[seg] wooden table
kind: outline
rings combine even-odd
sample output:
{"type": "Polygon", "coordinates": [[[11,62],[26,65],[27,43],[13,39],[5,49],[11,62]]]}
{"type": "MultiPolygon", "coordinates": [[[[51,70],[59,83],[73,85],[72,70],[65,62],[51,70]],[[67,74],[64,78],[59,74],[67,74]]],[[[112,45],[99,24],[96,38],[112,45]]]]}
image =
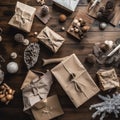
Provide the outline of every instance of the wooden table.
{"type": "MultiPolygon", "coordinates": [[[[4,70],[5,74],[5,78],[4,82],[5,82],[14,89],[16,90],[15,96],[13,100],[7,105],[1,104],[0,102],[0,120],[30,120],[29,116],[27,114],[23,113],[23,107],[22,96],[20,88],[22,84],[27,73],[27,69],[23,59],[24,49],[27,47],[17,43],[13,40],[14,35],[17,33],[22,33],[26,36],[24,37],[30,40],[30,42],[34,42],[38,40],[34,37],[31,37],[30,34],[35,32],[40,32],[45,25],[44,25],[35,17],[31,33],[29,34],[26,34],[23,32],[13,28],[8,25],[8,22],[14,13],[15,5],[17,0],[0,0],[0,26],[3,30],[3,35],[2,33],[3,40],[1,44],[0,42],[0,54],[5,58],[6,62],[2,64],[2,69],[4,70]],[[18,63],[19,67],[19,71],[15,74],[8,74],[6,70],[6,64],[12,60],[10,57],[10,53],[15,51],[16,53],[17,51],[18,57],[15,61],[18,63]]],[[[42,64],[42,58],[47,58],[62,57],[75,53],[88,71],[92,77],[95,81],[97,83],[96,75],[96,71],[102,67],[99,65],[92,66],[92,67],[85,64],[84,62],[86,55],[92,51],[92,47],[95,42],[102,42],[106,40],[114,40],[119,37],[120,37],[120,29],[119,27],[115,27],[115,28],[109,25],[105,30],[106,31],[100,31],[98,27],[98,22],[96,21],[95,20],[87,36],[87,37],[80,42],[71,37],[65,32],[61,31],[61,27],[64,26],[67,30],[75,15],[79,8],[86,9],[87,4],[86,0],[80,0],[80,2],[76,10],[73,14],[69,15],[66,22],[62,24],[58,22],[58,17],[62,12],[52,7],[52,0],[47,0],[46,3],[50,6],[50,10],[52,17],[52,18],[48,23],[47,25],[55,31],[64,37],[66,40],[65,42],[58,52],[55,54],[50,53],[45,47],[41,45],[41,47],[39,59],[37,63],[33,69],[38,70],[44,71],[44,73],[46,69],[50,69],[56,65],[49,65],[45,67],[42,67],[41,62],[42,64]]],[[[74,106],[70,100],[57,81],[55,80],[50,92],[49,96],[55,94],[57,94],[59,98],[61,104],[65,113],[65,114],[61,116],[54,119],[55,120],[92,120],[91,116],[93,112],[94,111],[89,111],[89,106],[92,104],[96,103],[101,102],[97,96],[97,95],[92,98],[89,100],[84,104],[77,109],[74,106]]],[[[22,2],[35,7],[39,7],[35,0],[19,0],[22,2]]],[[[115,120],[115,119],[111,114],[111,116],[105,119],[106,120],[115,120]]],[[[120,75],[120,70],[116,69],[118,75],[120,75]]],[[[94,119],[99,120],[99,118],[94,119]]]]}

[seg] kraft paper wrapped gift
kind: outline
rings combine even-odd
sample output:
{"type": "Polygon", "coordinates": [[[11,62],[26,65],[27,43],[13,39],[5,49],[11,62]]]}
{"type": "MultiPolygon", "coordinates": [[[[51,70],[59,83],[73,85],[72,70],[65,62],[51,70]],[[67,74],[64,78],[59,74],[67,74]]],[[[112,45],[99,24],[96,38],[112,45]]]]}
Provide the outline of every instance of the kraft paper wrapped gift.
{"type": "Polygon", "coordinates": [[[64,114],[64,113],[59,102],[57,95],[53,95],[53,96],[47,98],[37,103],[33,106],[31,110],[35,119],[36,120],[49,120],[59,116],[63,114],[64,114]]]}
{"type": "Polygon", "coordinates": [[[22,90],[23,99],[24,107],[24,111],[28,110],[29,109],[35,104],[43,99],[45,99],[47,96],[50,90],[51,86],[53,82],[52,79],[52,75],[50,71],[48,71],[41,76],[39,76],[31,71],[29,71],[21,88],[22,90]]]}
{"type": "Polygon", "coordinates": [[[99,92],[99,89],[89,74],[79,60],[75,54],[72,54],[72,55],[65,60],[64,60],[56,66],[51,70],[53,75],[54,75],[57,80],[63,88],[66,93],[69,97],[75,106],[77,108],[93,96],[99,92]]]}
{"type": "Polygon", "coordinates": [[[76,8],[78,3],[79,3],[79,0],[53,0],[54,4],[55,4],[60,7],[68,11],[69,12],[74,12],[76,8]]]}
{"type": "Polygon", "coordinates": [[[119,87],[120,85],[117,75],[115,71],[115,69],[106,70],[102,69],[100,69],[97,73],[97,75],[99,79],[100,83],[100,87],[103,91],[117,87],[119,87]]]}
{"type": "Polygon", "coordinates": [[[52,52],[56,53],[62,45],[65,40],[64,38],[52,30],[51,30],[47,25],[39,34],[37,37],[39,40],[41,42],[47,46],[52,52]]]}
{"type": "Polygon", "coordinates": [[[36,8],[30,6],[20,2],[17,2],[15,10],[15,14],[14,15],[10,20],[8,24],[24,31],[29,32],[31,31],[31,29],[33,22],[34,17],[36,9],[36,8]]]}

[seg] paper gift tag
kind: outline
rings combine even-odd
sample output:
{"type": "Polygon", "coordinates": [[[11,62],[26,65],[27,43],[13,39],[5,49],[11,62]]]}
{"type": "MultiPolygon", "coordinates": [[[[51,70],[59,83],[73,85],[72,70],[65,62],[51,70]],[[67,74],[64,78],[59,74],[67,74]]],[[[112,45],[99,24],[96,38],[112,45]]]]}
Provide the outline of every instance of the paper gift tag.
{"type": "Polygon", "coordinates": [[[106,70],[102,69],[100,69],[97,73],[100,83],[100,86],[103,91],[117,87],[119,87],[120,85],[120,83],[118,79],[117,75],[115,71],[115,69],[106,70]]]}
{"type": "Polygon", "coordinates": [[[64,114],[64,113],[59,102],[57,95],[53,95],[53,96],[47,98],[37,103],[33,106],[31,110],[35,119],[36,120],[49,120],[59,116],[63,114],[64,114]]]}
{"type": "Polygon", "coordinates": [[[64,90],[71,100],[77,109],[77,107],[78,107],[88,100],[93,96],[99,92],[99,89],[84,67],[76,56],[77,55],[73,54],[65,60],[61,62],[61,63],[56,66],[51,70],[53,74],[60,84],[64,90]]]}
{"type": "Polygon", "coordinates": [[[79,0],[53,0],[54,4],[55,4],[63,9],[67,10],[69,12],[74,12],[76,7],[77,7],[77,5],[79,2],[79,0]]]}
{"type": "Polygon", "coordinates": [[[15,9],[15,14],[14,15],[10,20],[8,24],[22,30],[26,32],[30,32],[31,30],[32,25],[34,17],[34,16],[36,9],[36,8],[30,6],[20,2],[17,2],[15,9]]]}
{"type": "Polygon", "coordinates": [[[47,26],[38,34],[37,38],[40,39],[38,40],[47,46],[52,52],[56,53],[60,48],[65,40],[64,38],[55,32],[47,26]]]}

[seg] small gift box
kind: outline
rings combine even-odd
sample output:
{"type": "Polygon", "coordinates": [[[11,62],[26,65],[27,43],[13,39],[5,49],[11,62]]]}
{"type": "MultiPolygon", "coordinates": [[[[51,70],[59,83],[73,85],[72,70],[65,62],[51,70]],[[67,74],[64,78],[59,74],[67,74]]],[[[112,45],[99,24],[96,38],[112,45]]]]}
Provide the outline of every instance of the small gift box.
{"type": "Polygon", "coordinates": [[[99,89],[84,67],[76,56],[77,55],[73,54],[65,60],[64,59],[61,63],[56,66],[51,70],[53,74],[63,88],[66,93],[69,97],[75,106],[76,108],[83,104],[85,102],[97,93],[99,92],[99,89]]]}
{"type": "Polygon", "coordinates": [[[97,73],[98,79],[99,77],[100,84],[100,88],[104,91],[112,88],[119,87],[120,85],[118,78],[116,74],[115,69],[106,70],[100,69],[97,73]]]}
{"type": "Polygon", "coordinates": [[[30,32],[31,30],[32,25],[36,9],[36,8],[30,6],[20,2],[17,2],[15,10],[15,14],[14,15],[10,20],[8,24],[18,28],[19,29],[23,30],[27,32],[30,32]]]}
{"type": "Polygon", "coordinates": [[[77,7],[77,5],[79,2],[79,0],[53,0],[54,4],[55,4],[60,7],[68,11],[69,12],[74,12],[76,7],[77,7]]]}
{"type": "Polygon", "coordinates": [[[48,27],[46,26],[39,34],[37,37],[40,41],[48,47],[52,52],[56,53],[62,45],[65,40],[65,39],[55,32],[48,27]]]}
{"type": "Polygon", "coordinates": [[[35,104],[43,99],[45,99],[47,96],[50,90],[50,88],[53,82],[52,79],[52,75],[50,71],[48,71],[41,76],[36,75],[36,74],[31,71],[29,71],[25,80],[21,88],[22,88],[23,101],[24,105],[24,111],[28,110],[29,109],[35,104]]]}
{"type": "Polygon", "coordinates": [[[59,102],[57,95],[53,95],[53,96],[47,98],[37,103],[33,106],[31,110],[35,119],[36,120],[49,120],[61,115],[64,114],[64,113],[59,102]]]}

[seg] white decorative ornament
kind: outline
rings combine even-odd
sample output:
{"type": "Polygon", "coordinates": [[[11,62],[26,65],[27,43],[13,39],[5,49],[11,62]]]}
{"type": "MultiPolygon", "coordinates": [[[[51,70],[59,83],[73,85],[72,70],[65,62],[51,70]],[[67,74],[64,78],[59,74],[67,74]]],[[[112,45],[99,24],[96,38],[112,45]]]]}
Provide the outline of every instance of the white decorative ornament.
{"type": "Polygon", "coordinates": [[[104,42],[107,46],[108,44],[108,46],[110,50],[113,46],[113,41],[109,40],[107,40],[104,42]]]}
{"type": "Polygon", "coordinates": [[[24,39],[23,44],[27,46],[28,44],[29,46],[29,40],[28,39],[24,39]]]}
{"type": "Polygon", "coordinates": [[[18,70],[18,64],[15,62],[9,62],[7,65],[7,71],[12,74],[17,72],[18,70]]]}
{"type": "Polygon", "coordinates": [[[12,52],[10,55],[10,56],[12,59],[16,59],[17,57],[17,53],[16,52],[12,52]]]}

